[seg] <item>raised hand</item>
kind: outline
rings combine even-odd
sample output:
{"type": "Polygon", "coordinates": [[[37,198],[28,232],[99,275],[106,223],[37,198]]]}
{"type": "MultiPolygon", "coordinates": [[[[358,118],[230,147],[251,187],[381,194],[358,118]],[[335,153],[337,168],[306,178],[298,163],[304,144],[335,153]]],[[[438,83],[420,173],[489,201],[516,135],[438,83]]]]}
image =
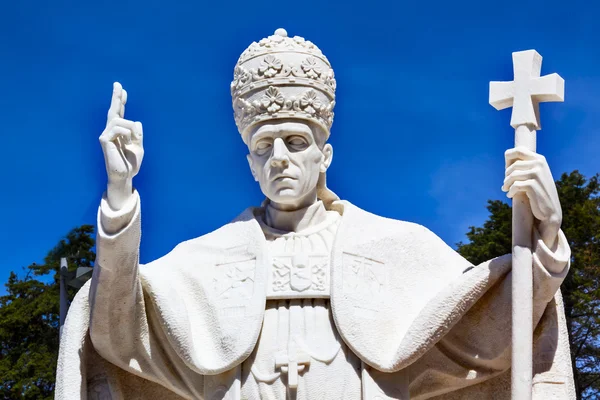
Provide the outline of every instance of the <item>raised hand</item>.
{"type": "Polygon", "coordinates": [[[539,222],[538,228],[541,236],[545,243],[551,248],[555,242],[562,222],[562,211],[555,183],[548,164],[544,156],[531,151],[525,148],[518,147],[505,151],[506,168],[504,184],[501,189],[506,192],[509,198],[513,198],[517,193],[522,192],[528,196],[533,214],[539,222]]]}
{"type": "Polygon", "coordinates": [[[111,103],[108,113],[106,127],[99,138],[103,150],[108,179],[107,192],[108,205],[114,210],[120,210],[132,194],[133,189],[132,182],[133,177],[139,172],[144,153],[143,144],[143,130],[141,122],[136,122],[124,119],[125,107],[127,100],[127,93],[117,81],[113,86],[113,91],[111,103]]]}

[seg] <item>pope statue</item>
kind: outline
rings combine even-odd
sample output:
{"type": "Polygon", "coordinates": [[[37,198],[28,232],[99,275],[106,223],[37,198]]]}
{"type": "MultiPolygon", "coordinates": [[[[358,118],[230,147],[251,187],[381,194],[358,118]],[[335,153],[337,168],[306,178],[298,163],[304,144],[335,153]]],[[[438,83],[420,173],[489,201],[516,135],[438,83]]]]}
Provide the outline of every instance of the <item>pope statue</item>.
{"type": "MultiPolygon", "coordinates": [[[[333,119],[336,83],[330,62],[314,44],[278,28],[275,34],[250,45],[238,59],[231,88],[234,117],[242,140],[247,146],[249,167],[266,198],[262,206],[248,208],[232,222],[203,236],[181,243],[165,256],[145,265],[138,264],[142,203],[131,181],[139,171],[143,156],[142,123],[124,119],[127,92],[115,83],[106,127],[100,137],[109,182],[98,211],[97,257],[92,280],[82,288],[72,304],[62,336],[57,379],[56,399],[248,399],[364,400],[387,399],[510,399],[511,317],[511,258],[509,254],[474,267],[424,226],[377,216],[339,198],[327,188],[325,176],[334,156],[328,139],[333,119]]],[[[528,196],[535,219],[533,247],[534,400],[574,398],[570,356],[559,288],[569,269],[570,247],[560,228],[562,215],[554,181],[545,158],[520,147],[506,151],[506,177],[503,188],[510,198],[522,192],[528,196]]]]}

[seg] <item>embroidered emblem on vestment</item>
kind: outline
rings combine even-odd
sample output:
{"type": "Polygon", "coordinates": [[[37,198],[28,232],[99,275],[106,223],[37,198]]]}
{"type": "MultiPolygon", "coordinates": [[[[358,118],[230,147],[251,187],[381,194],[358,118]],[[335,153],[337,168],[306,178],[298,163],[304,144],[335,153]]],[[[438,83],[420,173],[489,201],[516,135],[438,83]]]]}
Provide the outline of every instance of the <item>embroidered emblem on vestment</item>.
{"type": "Polygon", "coordinates": [[[310,256],[303,254],[293,256],[273,257],[273,291],[279,291],[292,290],[300,292],[304,291],[310,288],[313,290],[324,291],[327,280],[326,272],[328,268],[328,256],[310,256]]]}
{"type": "Polygon", "coordinates": [[[362,295],[368,300],[378,300],[386,289],[387,276],[386,278],[386,268],[384,263],[368,257],[344,252],[342,257],[343,273],[343,293],[362,295]]]}
{"type": "Polygon", "coordinates": [[[272,257],[272,267],[270,277],[271,280],[268,298],[285,298],[301,296],[299,297],[328,297],[329,293],[329,256],[325,255],[309,255],[300,253],[295,255],[278,256],[272,257]]]}
{"type": "Polygon", "coordinates": [[[213,277],[213,284],[215,292],[218,298],[227,299],[233,298],[238,299],[248,299],[252,297],[254,289],[256,266],[256,257],[252,256],[248,254],[245,247],[237,247],[225,250],[225,256],[223,260],[215,266],[215,273],[213,277]]]}

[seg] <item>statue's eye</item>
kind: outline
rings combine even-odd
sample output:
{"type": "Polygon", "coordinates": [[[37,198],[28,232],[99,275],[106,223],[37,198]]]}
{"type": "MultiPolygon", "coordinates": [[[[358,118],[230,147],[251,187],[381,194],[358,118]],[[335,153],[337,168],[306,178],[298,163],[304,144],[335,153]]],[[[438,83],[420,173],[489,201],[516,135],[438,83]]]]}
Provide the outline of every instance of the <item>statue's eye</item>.
{"type": "Polygon", "coordinates": [[[264,140],[256,144],[256,152],[263,154],[270,149],[272,145],[269,141],[264,140]]]}
{"type": "Polygon", "coordinates": [[[308,147],[308,143],[306,139],[300,136],[293,136],[289,138],[288,138],[287,142],[289,146],[295,149],[299,150],[304,149],[308,147]]]}

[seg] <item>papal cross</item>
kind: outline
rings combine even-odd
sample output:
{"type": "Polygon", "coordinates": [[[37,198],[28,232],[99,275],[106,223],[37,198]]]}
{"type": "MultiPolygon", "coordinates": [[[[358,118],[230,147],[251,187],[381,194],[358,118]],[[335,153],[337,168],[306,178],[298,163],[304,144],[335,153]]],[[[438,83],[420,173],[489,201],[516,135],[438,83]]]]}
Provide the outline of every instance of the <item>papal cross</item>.
{"type": "Polygon", "coordinates": [[[541,129],[539,114],[539,102],[549,102],[564,101],[564,80],[556,73],[540,77],[542,60],[541,55],[534,50],[528,50],[513,53],[514,80],[510,82],[490,82],[489,103],[498,110],[512,107],[511,125],[515,130],[518,126],[530,124],[537,130],[541,129]]]}
{"type": "MultiPolygon", "coordinates": [[[[532,239],[533,217],[526,193],[519,193],[513,197],[512,216],[512,320],[511,396],[513,400],[528,400],[532,399],[533,339],[533,270],[532,239]]],[[[490,82],[489,103],[498,110],[513,106],[510,125],[515,129],[515,147],[523,147],[535,152],[536,148],[536,130],[541,129],[539,114],[539,102],[564,101],[564,80],[556,73],[540,77],[542,58],[535,50],[513,52],[514,82],[490,82]]]]}
{"type": "Polygon", "coordinates": [[[298,351],[294,353],[290,352],[291,355],[285,356],[277,356],[275,362],[277,368],[281,368],[282,372],[287,372],[288,376],[288,385],[290,389],[296,389],[298,386],[298,373],[302,371],[307,366],[310,364],[310,356],[302,351],[298,351]]]}

